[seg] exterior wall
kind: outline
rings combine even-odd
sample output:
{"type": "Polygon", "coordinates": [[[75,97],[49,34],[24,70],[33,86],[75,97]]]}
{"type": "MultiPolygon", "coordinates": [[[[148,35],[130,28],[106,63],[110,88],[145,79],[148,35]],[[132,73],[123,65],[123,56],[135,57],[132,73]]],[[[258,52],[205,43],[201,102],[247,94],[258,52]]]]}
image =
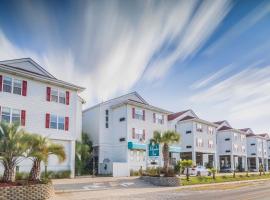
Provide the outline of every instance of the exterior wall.
{"type": "Polygon", "coordinates": [[[184,152],[190,152],[194,150],[195,146],[194,131],[193,122],[191,121],[185,121],[187,122],[182,122],[176,125],[175,130],[177,132],[180,134],[180,143],[181,151],[184,152]],[[187,134],[186,131],[191,131],[191,133],[187,134]],[[191,148],[187,148],[187,146],[191,146],[191,148]]]}
{"type": "MultiPolygon", "coordinates": [[[[79,136],[81,132],[81,121],[79,117],[79,113],[81,112],[80,100],[78,96],[76,91],[71,90],[64,88],[60,88],[53,85],[49,84],[4,73],[0,72],[1,75],[5,76],[5,75],[21,80],[27,80],[27,96],[23,96],[4,92],[0,92],[0,107],[9,107],[14,109],[25,110],[26,112],[26,125],[23,127],[27,132],[40,134],[44,136],[48,137],[53,140],[64,144],[67,151],[67,161],[61,164],[54,162],[49,162],[49,168],[56,170],[61,170],[63,169],[72,171],[72,176],[74,173],[74,160],[75,154],[73,153],[75,150],[74,142],[79,136]],[[69,127],[68,131],[62,130],[53,129],[45,128],[45,119],[46,113],[54,114],[58,116],[69,117],[69,127]],[[70,100],[69,105],[53,102],[48,102],[46,99],[46,87],[51,87],[63,91],[63,92],[68,91],[70,92],[70,100]]],[[[22,165],[22,169],[24,168],[22,165]]]]}

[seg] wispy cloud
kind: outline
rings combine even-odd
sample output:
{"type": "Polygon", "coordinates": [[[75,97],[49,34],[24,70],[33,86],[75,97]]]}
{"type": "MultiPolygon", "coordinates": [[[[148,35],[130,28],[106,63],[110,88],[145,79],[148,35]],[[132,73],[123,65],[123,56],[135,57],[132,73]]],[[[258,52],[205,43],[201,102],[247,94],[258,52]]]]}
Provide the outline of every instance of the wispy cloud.
{"type": "Polygon", "coordinates": [[[225,0],[199,2],[195,0],[188,1],[126,1],[94,1],[84,2],[79,5],[80,11],[69,24],[70,28],[65,29],[70,32],[64,37],[61,36],[63,26],[58,24],[59,22],[54,19],[56,15],[40,2],[24,3],[19,5],[16,13],[21,15],[22,23],[25,23],[35,42],[44,42],[44,48],[42,53],[36,53],[33,49],[20,47],[11,42],[7,36],[1,33],[0,38],[1,49],[0,54],[0,59],[8,59],[20,57],[31,57],[43,65],[58,78],[73,82],[88,88],[83,96],[89,103],[107,99],[118,93],[126,92],[144,76],[146,81],[150,81],[162,78],[179,58],[184,60],[197,52],[213,33],[230,9],[230,2],[225,0]],[[166,43],[175,43],[176,48],[164,57],[155,56],[166,43]]]}
{"type": "Polygon", "coordinates": [[[260,4],[253,10],[241,20],[233,26],[233,27],[223,34],[221,38],[210,46],[204,53],[204,54],[209,56],[215,54],[213,53],[221,49],[225,46],[229,44],[235,39],[246,31],[251,28],[255,25],[261,20],[265,17],[270,14],[270,2],[268,1],[264,1],[260,4]]]}
{"type": "MultiPolygon", "coordinates": [[[[205,89],[198,93],[193,95],[190,99],[192,103],[200,102],[201,106],[207,105],[208,109],[219,107],[219,116],[223,116],[222,118],[226,117],[230,121],[232,121],[237,124],[240,124],[245,121],[246,127],[248,122],[252,122],[257,121],[266,117],[270,117],[270,93],[268,92],[270,89],[270,66],[257,66],[251,65],[251,66],[232,76],[216,84],[205,89]]],[[[262,129],[267,127],[261,127],[262,129]]]]}

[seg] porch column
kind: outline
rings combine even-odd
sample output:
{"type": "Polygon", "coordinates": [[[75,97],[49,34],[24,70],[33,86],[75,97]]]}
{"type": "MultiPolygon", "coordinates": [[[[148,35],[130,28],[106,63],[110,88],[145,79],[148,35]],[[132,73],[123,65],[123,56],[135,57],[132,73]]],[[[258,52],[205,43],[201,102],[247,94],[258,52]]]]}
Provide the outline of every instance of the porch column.
{"type": "Polygon", "coordinates": [[[247,156],[245,156],[244,155],[243,160],[245,164],[244,167],[245,171],[249,170],[248,169],[248,165],[247,156]]]}
{"type": "Polygon", "coordinates": [[[230,157],[231,168],[234,172],[235,168],[235,167],[234,164],[235,166],[234,160],[234,156],[232,154],[230,157]]]}
{"type": "Polygon", "coordinates": [[[196,162],[196,152],[194,151],[192,151],[192,160],[195,165],[197,165],[196,162]]]}
{"type": "Polygon", "coordinates": [[[268,159],[264,159],[265,165],[266,170],[264,171],[268,172],[269,171],[268,168],[268,159]]]}
{"type": "Polygon", "coordinates": [[[216,152],[214,155],[214,168],[216,168],[219,172],[220,168],[219,163],[219,158],[216,152]]]}
{"type": "Polygon", "coordinates": [[[254,158],[256,159],[256,171],[259,171],[259,158],[258,157],[254,158]]]}

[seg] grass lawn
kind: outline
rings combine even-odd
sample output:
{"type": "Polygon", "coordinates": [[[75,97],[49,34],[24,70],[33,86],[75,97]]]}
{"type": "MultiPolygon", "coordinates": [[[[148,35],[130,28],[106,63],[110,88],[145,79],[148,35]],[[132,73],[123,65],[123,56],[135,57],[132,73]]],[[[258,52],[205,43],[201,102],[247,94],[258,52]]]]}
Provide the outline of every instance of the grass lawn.
{"type": "Polygon", "coordinates": [[[236,175],[236,176],[234,179],[232,175],[216,176],[216,177],[215,181],[211,176],[191,177],[190,176],[190,180],[188,182],[185,177],[182,177],[181,180],[181,185],[190,185],[201,184],[218,183],[236,181],[250,180],[263,179],[270,179],[270,175],[268,172],[267,174],[259,176],[260,175],[250,174],[249,176],[243,175],[236,175]]]}

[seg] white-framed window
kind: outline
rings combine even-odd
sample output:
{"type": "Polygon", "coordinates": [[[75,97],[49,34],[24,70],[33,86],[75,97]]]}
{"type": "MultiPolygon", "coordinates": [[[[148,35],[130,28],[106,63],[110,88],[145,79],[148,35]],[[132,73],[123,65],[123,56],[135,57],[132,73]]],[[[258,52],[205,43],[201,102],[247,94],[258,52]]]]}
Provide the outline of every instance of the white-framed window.
{"type": "Polygon", "coordinates": [[[4,76],[3,79],[3,91],[6,92],[11,93],[12,91],[12,78],[7,76],[4,76]]]}
{"type": "Polygon", "coordinates": [[[21,124],[21,111],[17,109],[13,109],[12,112],[12,123],[16,123],[21,124]]]}
{"type": "Polygon", "coordinates": [[[11,109],[7,107],[2,107],[1,115],[1,119],[3,122],[10,123],[11,121],[11,109]]]}
{"type": "Polygon", "coordinates": [[[242,148],[242,152],[245,153],[246,152],[246,148],[243,144],[242,148]]]}
{"type": "Polygon", "coordinates": [[[66,96],[65,92],[59,91],[59,103],[66,104],[66,96]]]}
{"type": "Polygon", "coordinates": [[[156,114],[156,123],[159,124],[164,124],[164,122],[163,115],[161,114],[156,114]]]}
{"type": "Polygon", "coordinates": [[[57,116],[55,115],[50,115],[50,128],[55,129],[57,129],[57,116]]]}
{"type": "Polygon", "coordinates": [[[234,133],[234,140],[238,140],[238,133],[234,133]]]}
{"type": "Polygon", "coordinates": [[[239,145],[235,144],[232,146],[234,147],[234,151],[238,151],[238,146],[239,145]]]}
{"type": "Polygon", "coordinates": [[[203,131],[202,124],[198,123],[196,123],[196,129],[198,132],[202,132],[203,131]]]}
{"type": "Polygon", "coordinates": [[[210,126],[208,126],[208,133],[211,135],[213,135],[214,131],[214,128],[210,126]]]}
{"type": "Polygon", "coordinates": [[[105,127],[108,128],[109,128],[109,111],[107,108],[105,111],[105,127]]]}
{"type": "Polygon", "coordinates": [[[203,142],[202,138],[196,138],[196,146],[199,147],[203,147],[203,142]]]}
{"type": "Polygon", "coordinates": [[[138,108],[135,108],[135,119],[143,120],[143,110],[138,108]]]}
{"type": "Polygon", "coordinates": [[[141,141],[143,140],[143,130],[141,129],[135,129],[135,139],[137,139],[141,141]]]}
{"type": "Polygon", "coordinates": [[[209,148],[213,148],[214,147],[214,143],[213,140],[209,140],[208,142],[208,146],[209,148]]]}
{"type": "Polygon", "coordinates": [[[245,135],[241,134],[241,138],[240,136],[242,142],[243,141],[245,140],[245,135]]]}
{"type": "Polygon", "coordinates": [[[140,160],[140,151],[136,151],[136,159],[138,163],[140,160]]]}
{"type": "Polygon", "coordinates": [[[51,101],[56,102],[58,102],[58,90],[52,89],[51,92],[51,101]]]}
{"type": "Polygon", "coordinates": [[[60,117],[59,115],[58,120],[58,129],[60,130],[64,130],[65,126],[65,118],[64,117],[60,117]]]}
{"type": "Polygon", "coordinates": [[[22,81],[20,80],[14,79],[13,84],[13,93],[16,94],[21,95],[22,93],[22,81]]]}

